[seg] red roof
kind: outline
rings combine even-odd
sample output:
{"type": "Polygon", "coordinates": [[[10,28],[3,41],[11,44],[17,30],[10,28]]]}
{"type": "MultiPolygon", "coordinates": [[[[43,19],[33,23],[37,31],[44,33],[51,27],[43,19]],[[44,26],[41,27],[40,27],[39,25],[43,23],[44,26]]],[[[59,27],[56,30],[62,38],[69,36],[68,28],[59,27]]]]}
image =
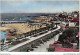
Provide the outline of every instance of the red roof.
{"type": "Polygon", "coordinates": [[[63,43],[59,41],[57,41],[53,42],[56,44],[57,43],[63,43]]]}
{"type": "Polygon", "coordinates": [[[72,19],[79,19],[79,17],[72,17],[72,19]]]}
{"type": "Polygon", "coordinates": [[[79,22],[79,20],[71,20],[71,22],[79,22]]]}
{"type": "Polygon", "coordinates": [[[79,22],[79,17],[72,17],[71,23],[72,22],[79,22]]]}
{"type": "Polygon", "coordinates": [[[55,48],[55,52],[79,52],[79,49],[75,49],[69,48],[55,48]]]}
{"type": "Polygon", "coordinates": [[[49,44],[49,46],[58,47],[62,47],[62,45],[56,44],[49,44]]]}
{"type": "Polygon", "coordinates": [[[72,45],[74,44],[70,43],[68,44],[72,45]]]}

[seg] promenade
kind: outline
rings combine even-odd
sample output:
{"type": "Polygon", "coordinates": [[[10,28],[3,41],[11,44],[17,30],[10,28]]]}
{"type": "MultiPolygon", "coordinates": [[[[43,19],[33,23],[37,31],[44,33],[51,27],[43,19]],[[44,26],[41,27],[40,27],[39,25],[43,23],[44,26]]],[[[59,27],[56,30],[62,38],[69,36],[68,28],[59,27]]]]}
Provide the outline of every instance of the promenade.
{"type": "Polygon", "coordinates": [[[40,38],[45,36],[46,35],[50,34],[50,33],[60,29],[62,27],[58,26],[57,27],[55,30],[48,31],[47,33],[40,35],[39,36],[30,38],[30,40],[24,42],[16,45],[12,47],[2,51],[6,52],[9,52],[18,48],[26,44],[28,44],[28,43],[40,38]]]}
{"type": "Polygon", "coordinates": [[[52,37],[52,39],[48,41],[43,44],[40,44],[42,45],[37,47],[39,48],[34,48],[34,50],[29,52],[48,52],[47,49],[48,47],[49,49],[49,44],[53,44],[56,40],[57,41],[60,33],[58,34],[56,36],[55,35],[53,39],[52,37]]]}

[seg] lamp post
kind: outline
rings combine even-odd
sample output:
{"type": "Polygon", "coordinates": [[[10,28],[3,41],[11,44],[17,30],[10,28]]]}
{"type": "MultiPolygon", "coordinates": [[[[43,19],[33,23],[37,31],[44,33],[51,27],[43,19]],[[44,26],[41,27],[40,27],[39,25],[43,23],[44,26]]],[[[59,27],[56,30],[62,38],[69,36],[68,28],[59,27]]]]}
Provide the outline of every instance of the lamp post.
{"type": "Polygon", "coordinates": [[[5,37],[4,44],[6,44],[6,39],[5,37]]]}
{"type": "Polygon", "coordinates": [[[57,27],[57,20],[56,23],[55,22],[56,25],[56,29],[57,27]]]}

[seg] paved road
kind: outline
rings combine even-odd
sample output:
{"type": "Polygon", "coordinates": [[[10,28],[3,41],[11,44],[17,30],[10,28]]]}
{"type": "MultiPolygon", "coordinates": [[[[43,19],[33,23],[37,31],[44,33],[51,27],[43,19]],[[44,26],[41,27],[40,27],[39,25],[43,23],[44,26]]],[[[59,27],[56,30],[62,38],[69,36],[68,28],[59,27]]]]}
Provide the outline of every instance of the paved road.
{"type": "Polygon", "coordinates": [[[61,28],[59,25],[58,28],[54,29],[56,30],[49,31],[46,33],[36,37],[33,37],[29,40],[22,43],[16,45],[8,49],[4,50],[3,51],[7,52],[8,50],[8,52],[14,50],[15,49],[28,43],[40,38],[51,33],[52,32],[53,32],[61,28]]]}
{"type": "Polygon", "coordinates": [[[64,24],[59,24],[59,25],[64,31],[66,29],[64,24]]]}
{"type": "Polygon", "coordinates": [[[58,40],[59,34],[56,35],[56,36],[49,41],[48,41],[43,44],[40,44],[42,45],[37,47],[39,48],[34,48],[34,51],[29,51],[32,52],[47,52],[46,48],[49,48],[49,44],[53,44],[54,42],[58,40]]]}

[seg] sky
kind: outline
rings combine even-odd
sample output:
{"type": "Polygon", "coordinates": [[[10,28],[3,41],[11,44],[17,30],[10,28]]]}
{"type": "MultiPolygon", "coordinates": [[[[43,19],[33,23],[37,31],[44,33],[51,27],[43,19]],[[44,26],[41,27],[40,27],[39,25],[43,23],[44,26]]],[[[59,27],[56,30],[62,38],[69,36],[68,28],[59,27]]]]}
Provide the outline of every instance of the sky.
{"type": "Polygon", "coordinates": [[[55,0],[57,1],[53,0],[43,0],[45,1],[41,0],[0,0],[1,6],[1,10],[0,8],[1,13],[49,13],[62,12],[64,11],[69,12],[77,10],[79,10],[79,2],[78,1],[68,0],[70,1],[62,0],[64,1],[60,0],[60,1],[55,0]]]}

